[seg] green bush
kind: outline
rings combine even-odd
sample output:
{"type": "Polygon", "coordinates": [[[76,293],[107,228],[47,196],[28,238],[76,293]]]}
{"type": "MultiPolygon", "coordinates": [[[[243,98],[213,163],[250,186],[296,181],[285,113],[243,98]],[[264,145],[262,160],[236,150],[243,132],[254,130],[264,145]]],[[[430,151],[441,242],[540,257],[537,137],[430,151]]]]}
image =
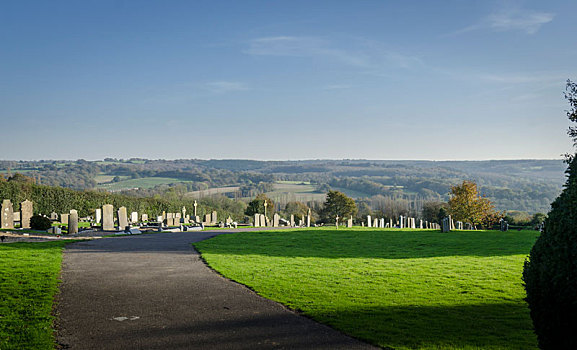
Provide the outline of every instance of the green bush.
{"type": "Polygon", "coordinates": [[[552,204],[552,208],[545,222],[544,232],[540,235],[530,253],[529,259],[525,263],[523,276],[530,312],[541,349],[577,349],[577,292],[577,155],[570,160],[567,172],[568,176],[565,188],[561,194],[552,204]]]}
{"type": "Polygon", "coordinates": [[[43,216],[37,215],[35,215],[30,218],[30,223],[31,229],[36,230],[48,230],[52,225],[51,220],[43,216]]]}

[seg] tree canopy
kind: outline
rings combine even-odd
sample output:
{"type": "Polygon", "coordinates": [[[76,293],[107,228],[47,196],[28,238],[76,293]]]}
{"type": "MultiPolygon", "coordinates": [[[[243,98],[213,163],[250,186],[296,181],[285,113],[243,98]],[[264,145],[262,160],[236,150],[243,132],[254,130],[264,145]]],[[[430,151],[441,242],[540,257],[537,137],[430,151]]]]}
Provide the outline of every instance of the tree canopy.
{"type": "Polygon", "coordinates": [[[274,202],[264,194],[258,194],[256,198],[249,202],[247,207],[245,211],[245,215],[249,216],[253,216],[258,213],[259,214],[265,214],[265,208],[264,203],[267,202],[267,209],[266,213],[267,217],[271,218],[274,211],[274,202]]]}
{"type": "Polygon", "coordinates": [[[321,221],[324,222],[334,222],[338,214],[339,218],[347,218],[356,215],[357,209],[355,202],[353,199],[338,191],[331,190],[327,194],[326,200],[320,213],[321,221]]]}
{"type": "Polygon", "coordinates": [[[470,223],[475,226],[479,225],[488,226],[494,222],[501,216],[496,212],[492,203],[488,198],[482,196],[478,193],[477,184],[471,181],[464,180],[461,185],[451,186],[451,197],[448,202],[449,206],[449,214],[456,220],[470,223]]]}

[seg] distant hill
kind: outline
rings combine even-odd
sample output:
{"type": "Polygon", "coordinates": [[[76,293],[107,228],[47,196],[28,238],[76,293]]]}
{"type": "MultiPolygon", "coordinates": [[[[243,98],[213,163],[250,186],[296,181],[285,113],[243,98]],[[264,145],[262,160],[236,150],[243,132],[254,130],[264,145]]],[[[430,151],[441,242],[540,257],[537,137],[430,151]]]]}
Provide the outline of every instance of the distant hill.
{"type": "Polygon", "coordinates": [[[167,191],[178,190],[191,197],[200,195],[223,194],[233,198],[248,198],[264,192],[275,196],[283,201],[309,199],[322,201],[322,194],[329,188],[339,189],[358,199],[381,197],[418,199],[422,201],[433,200],[447,200],[450,187],[466,179],[477,182],[482,192],[495,202],[499,210],[521,210],[531,212],[548,212],[550,204],[560,192],[565,179],[564,173],[566,166],[562,160],[501,160],[479,161],[425,161],[403,160],[315,160],[293,161],[261,161],[236,159],[220,160],[185,159],[177,160],[119,159],[107,158],[101,161],[69,161],[53,160],[31,161],[0,161],[0,173],[9,174],[19,172],[35,178],[41,184],[78,189],[98,189],[117,192],[129,192],[133,195],[148,196],[167,191]]]}

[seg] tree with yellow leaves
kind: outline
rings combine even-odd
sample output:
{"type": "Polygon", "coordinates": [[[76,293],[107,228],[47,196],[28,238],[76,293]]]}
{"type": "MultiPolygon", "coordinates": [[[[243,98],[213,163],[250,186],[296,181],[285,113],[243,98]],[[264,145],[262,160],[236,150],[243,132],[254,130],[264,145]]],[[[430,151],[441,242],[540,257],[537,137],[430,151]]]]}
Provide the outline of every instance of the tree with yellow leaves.
{"type": "Polygon", "coordinates": [[[449,206],[449,213],[454,220],[466,222],[470,223],[474,226],[480,225],[487,227],[498,221],[502,215],[494,209],[493,203],[486,197],[479,195],[476,183],[465,180],[462,184],[451,187],[451,197],[448,202],[449,206]]]}

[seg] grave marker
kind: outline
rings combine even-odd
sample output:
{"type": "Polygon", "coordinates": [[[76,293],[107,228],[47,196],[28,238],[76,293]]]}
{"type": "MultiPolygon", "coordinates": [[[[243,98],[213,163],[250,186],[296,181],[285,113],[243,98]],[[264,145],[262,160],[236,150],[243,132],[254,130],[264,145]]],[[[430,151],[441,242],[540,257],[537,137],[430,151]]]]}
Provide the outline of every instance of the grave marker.
{"type": "Polygon", "coordinates": [[[114,216],[113,212],[114,208],[112,204],[107,204],[102,206],[102,230],[107,231],[112,231],[115,229],[114,222],[114,216]]]}

